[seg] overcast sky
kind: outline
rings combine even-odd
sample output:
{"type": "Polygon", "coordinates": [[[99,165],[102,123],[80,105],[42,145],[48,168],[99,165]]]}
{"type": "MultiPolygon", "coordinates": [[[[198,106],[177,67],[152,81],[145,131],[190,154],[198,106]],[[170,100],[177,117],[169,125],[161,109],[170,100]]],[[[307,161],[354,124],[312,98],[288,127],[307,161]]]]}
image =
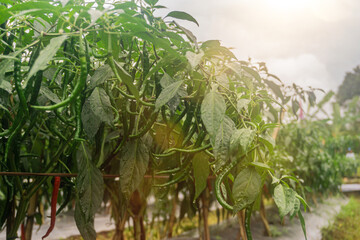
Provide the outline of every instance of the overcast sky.
{"type": "Polygon", "coordinates": [[[343,79],[346,71],[350,71],[360,63],[360,0],[355,0],[160,0],[159,3],[169,8],[160,13],[164,14],[173,10],[184,11],[192,15],[200,23],[199,27],[192,23],[179,20],[182,24],[193,32],[200,41],[215,39],[221,40],[224,46],[233,47],[235,55],[240,59],[254,58],[254,60],[265,61],[270,72],[278,76],[286,83],[296,83],[304,87],[308,86],[319,87],[325,90],[337,90],[343,79]]]}

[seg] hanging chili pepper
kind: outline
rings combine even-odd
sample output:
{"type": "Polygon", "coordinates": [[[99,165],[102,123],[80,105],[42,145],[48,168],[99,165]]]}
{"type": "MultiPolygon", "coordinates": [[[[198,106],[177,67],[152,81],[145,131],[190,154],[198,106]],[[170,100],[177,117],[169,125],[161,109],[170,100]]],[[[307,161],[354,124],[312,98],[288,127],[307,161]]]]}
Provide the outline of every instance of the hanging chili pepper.
{"type": "Polygon", "coordinates": [[[23,222],[21,225],[21,240],[26,240],[25,231],[25,227],[23,222]]]}
{"type": "Polygon", "coordinates": [[[54,183],[52,195],[51,204],[51,219],[50,226],[46,233],[42,238],[43,239],[47,237],[52,231],[55,225],[56,215],[56,206],[57,202],[58,194],[60,183],[60,177],[58,176],[57,175],[54,179],[54,183]]]}

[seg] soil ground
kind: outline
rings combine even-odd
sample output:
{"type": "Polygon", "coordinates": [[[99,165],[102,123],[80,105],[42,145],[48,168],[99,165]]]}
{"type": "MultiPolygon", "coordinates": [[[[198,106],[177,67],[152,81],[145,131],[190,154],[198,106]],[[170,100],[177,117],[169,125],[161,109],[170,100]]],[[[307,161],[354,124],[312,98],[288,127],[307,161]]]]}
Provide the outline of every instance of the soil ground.
{"type": "MultiPolygon", "coordinates": [[[[272,209],[268,209],[268,219],[271,225],[272,232],[276,237],[271,238],[263,236],[264,228],[257,213],[252,218],[252,225],[253,239],[260,240],[301,240],[305,239],[298,219],[295,218],[291,220],[285,218],[285,226],[282,226],[276,208],[272,209]]],[[[307,235],[309,240],[321,240],[321,228],[327,226],[332,221],[334,217],[340,210],[340,208],[348,202],[348,198],[340,197],[333,197],[319,203],[317,207],[312,207],[312,212],[303,213],[306,223],[307,235]]],[[[55,240],[66,239],[71,236],[79,234],[71,212],[59,215],[57,219],[55,227],[48,240],[55,240]]],[[[211,232],[212,240],[237,240],[239,229],[236,217],[218,225],[211,225],[211,232]]],[[[96,232],[100,232],[98,240],[112,239],[107,237],[109,232],[114,228],[114,223],[110,219],[109,215],[103,214],[97,214],[95,221],[96,232]]],[[[47,217],[44,224],[41,228],[34,226],[33,236],[33,240],[40,239],[48,229],[50,220],[47,217]]],[[[198,232],[197,229],[190,231],[185,235],[172,240],[189,240],[198,239],[198,232]]],[[[355,186],[345,185],[342,188],[343,192],[349,189],[354,190],[355,186]]],[[[5,231],[0,233],[0,239],[5,239],[5,231]]],[[[356,189],[360,192],[360,184],[356,189]]]]}
{"type": "MultiPolygon", "coordinates": [[[[305,239],[299,220],[295,218],[290,221],[288,218],[285,218],[285,223],[283,226],[280,220],[276,209],[271,209],[268,213],[268,217],[274,237],[265,237],[263,234],[264,228],[259,215],[254,215],[252,219],[252,231],[254,240],[303,240],[305,239]]],[[[334,197],[328,199],[321,203],[319,203],[317,207],[313,207],[311,213],[309,212],[304,213],[305,223],[306,221],[307,237],[308,240],[321,240],[321,228],[326,227],[332,221],[343,205],[347,204],[349,198],[343,197],[334,197]]],[[[238,240],[239,225],[237,223],[237,219],[234,218],[226,222],[216,225],[211,226],[211,240],[238,240]]],[[[197,231],[188,232],[189,237],[174,238],[171,240],[189,240],[198,239],[197,231]]]]}

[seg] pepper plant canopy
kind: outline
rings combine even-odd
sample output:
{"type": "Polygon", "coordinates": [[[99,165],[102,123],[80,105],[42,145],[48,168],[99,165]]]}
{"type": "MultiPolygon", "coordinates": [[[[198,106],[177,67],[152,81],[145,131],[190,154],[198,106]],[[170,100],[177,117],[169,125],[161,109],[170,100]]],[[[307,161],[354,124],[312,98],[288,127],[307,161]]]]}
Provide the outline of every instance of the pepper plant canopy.
{"type": "MultiPolygon", "coordinates": [[[[215,190],[217,199],[222,206],[235,212],[248,207],[250,213],[260,194],[266,176],[271,175],[276,186],[274,197],[282,215],[300,213],[300,200],[305,205],[303,198],[290,188],[280,176],[275,177],[269,156],[275,144],[270,130],[277,126],[279,113],[284,106],[292,101],[294,113],[298,110],[299,104],[277,77],[267,72],[266,64],[238,60],[231,51],[215,39],[199,43],[191,32],[178,23],[179,19],[197,23],[194,18],[183,12],[171,12],[164,18],[153,16],[156,10],[164,7],[157,4],[156,0],[116,2],[104,5],[101,1],[90,2],[78,1],[39,1],[17,2],[9,0],[2,0],[0,8],[1,37],[0,50],[0,102],[1,130],[0,151],[1,171],[22,172],[74,172],[79,174],[75,182],[76,196],[75,220],[84,239],[95,239],[96,235],[93,226],[95,213],[101,204],[104,191],[102,173],[120,174],[120,198],[125,209],[131,195],[141,185],[145,174],[161,174],[170,175],[169,181],[154,181],[154,187],[166,187],[181,181],[194,182],[188,187],[194,189],[194,201],[206,187],[207,176],[212,175],[216,177],[215,190]]],[[[15,237],[20,224],[24,220],[29,199],[47,180],[43,177],[36,177],[32,182],[24,182],[18,177],[1,177],[0,190],[5,197],[1,199],[0,226],[4,225],[9,214],[15,214],[14,224],[8,224],[8,237],[15,237]]],[[[295,86],[294,92],[304,98],[304,93],[313,96],[312,91],[304,91],[295,86]]],[[[67,180],[66,184],[73,187],[73,181],[67,180]]]]}

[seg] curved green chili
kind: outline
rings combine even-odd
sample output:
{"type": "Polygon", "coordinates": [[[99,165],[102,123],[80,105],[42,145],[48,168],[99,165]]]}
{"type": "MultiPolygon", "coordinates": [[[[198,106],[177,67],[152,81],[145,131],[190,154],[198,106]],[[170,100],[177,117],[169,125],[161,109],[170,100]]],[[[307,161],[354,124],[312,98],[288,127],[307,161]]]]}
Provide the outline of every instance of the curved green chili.
{"type": "Polygon", "coordinates": [[[47,106],[34,106],[33,104],[32,108],[40,110],[53,110],[67,105],[74,101],[80,94],[84,88],[86,84],[87,74],[87,63],[85,51],[84,42],[82,34],[82,29],[80,29],[79,46],[79,50],[80,70],[80,77],[77,82],[74,88],[69,97],[64,100],[61,102],[53,105],[47,106]]]}
{"type": "Polygon", "coordinates": [[[223,180],[237,164],[239,160],[238,158],[237,160],[233,161],[227,166],[225,168],[219,175],[216,179],[215,184],[215,194],[217,199],[221,206],[230,211],[234,211],[233,206],[232,206],[226,202],[226,201],[223,197],[221,191],[221,184],[223,181],[223,180]]]}
{"type": "Polygon", "coordinates": [[[252,204],[248,206],[245,211],[245,230],[246,232],[247,240],[252,240],[252,235],[250,226],[251,224],[251,217],[253,204],[252,204]]]}
{"type": "Polygon", "coordinates": [[[76,129],[74,137],[75,140],[79,140],[79,141],[84,139],[81,139],[82,129],[82,121],[81,117],[82,105],[82,98],[79,96],[76,100],[75,104],[75,108],[76,124],[76,129]]]}
{"type": "Polygon", "coordinates": [[[91,48],[92,55],[96,58],[101,59],[107,58],[109,55],[109,53],[106,53],[102,55],[95,52],[94,48],[91,48]]]}
{"type": "Polygon", "coordinates": [[[157,187],[166,187],[174,184],[178,182],[187,175],[188,171],[189,171],[189,167],[190,165],[186,167],[182,173],[177,176],[173,179],[163,184],[155,184],[152,186],[157,187]]]}
{"type": "Polygon", "coordinates": [[[54,74],[50,83],[49,86],[52,86],[55,82],[56,78],[62,69],[66,64],[66,62],[63,62],[57,69],[54,74]]]}
{"type": "MultiPolygon", "coordinates": [[[[224,169],[218,176],[216,179],[215,184],[215,194],[218,201],[224,208],[230,211],[234,211],[234,210],[233,206],[232,206],[226,202],[226,201],[223,197],[221,191],[221,184],[226,176],[230,173],[230,172],[239,162],[246,154],[245,154],[238,158],[237,158],[233,161],[227,166],[224,169]]],[[[254,150],[257,146],[255,146],[249,151],[248,152],[248,153],[254,150]]]]}
{"type": "MultiPolygon", "coordinates": [[[[135,100],[136,98],[135,96],[128,94],[117,86],[114,87],[119,91],[120,94],[129,99],[135,100]]],[[[147,102],[141,99],[139,99],[139,103],[141,103],[143,105],[151,107],[155,107],[155,104],[147,102]]]]}
{"type": "MultiPolygon", "coordinates": [[[[190,171],[191,161],[192,158],[195,154],[195,152],[194,152],[187,156],[183,164],[185,167],[182,173],[175,177],[177,178],[173,179],[170,181],[163,184],[154,185],[154,186],[159,187],[164,187],[169,186],[178,182],[190,171]]],[[[198,136],[197,140],[194,145],[195,148],[199,147],[202,143],[206,135],[206,133],[205,131],[201,131],[198,136]]]]}
{"type": "Polygon", "coordinates": [[[170,156],[176,153],[176,152],[187,153],[195,153],[200,152],[211,147],[211,144],[207,144],[207,145],[197,148],[191,149],[173,148],[169,149],[166,153],[162,154],[153,154],[153,156],[158,157],[165,157],[170,156]]]}
{"type": "Polygon", "coordinates": [[[76,127],[76,125],[72,123],[72,121],[74,118],[74,116],[69,119],[66,119],[59,110],[60,109],[56,109],[55,111],[54,109],[54,112],[58,119],[67,125],[68,125],[72,127],[76,127]]]}
{"type": "Polygon", "coordinates": [[[21,109],[25,114],[25,116],[28,116],[29,114],[27,103],[24,92],[21,85],[21,54],[17,55],[18,61],[14,61],[14,79],[15,89],[18,95],[20,103],[21,109]]]}
{"type": "Polygon", "coordinates": [[[156,120],[159,112],[157,111],[155,112],[153,112],[151,116],[149,121],[147,123],[143,129],[134,135],[130,135],[129,138],[137,138],[141,137],[147,133],[151,128],[156,120]]]}
{"type": "Polygon", "coordinates": [[[188,134],[184,139],[182,143],[182,146],[184,146],[190,141],[192,137],[195,133],[197,129],[197,125],[195,123],[192,128],[188,134]]]}
{"type": "Polygon", "coordinates": [[[156,175],[169,174],[177,172],[181,170],[181,168],[177,167],[177,168],[166,170],[156,172],[156,175]]]}

